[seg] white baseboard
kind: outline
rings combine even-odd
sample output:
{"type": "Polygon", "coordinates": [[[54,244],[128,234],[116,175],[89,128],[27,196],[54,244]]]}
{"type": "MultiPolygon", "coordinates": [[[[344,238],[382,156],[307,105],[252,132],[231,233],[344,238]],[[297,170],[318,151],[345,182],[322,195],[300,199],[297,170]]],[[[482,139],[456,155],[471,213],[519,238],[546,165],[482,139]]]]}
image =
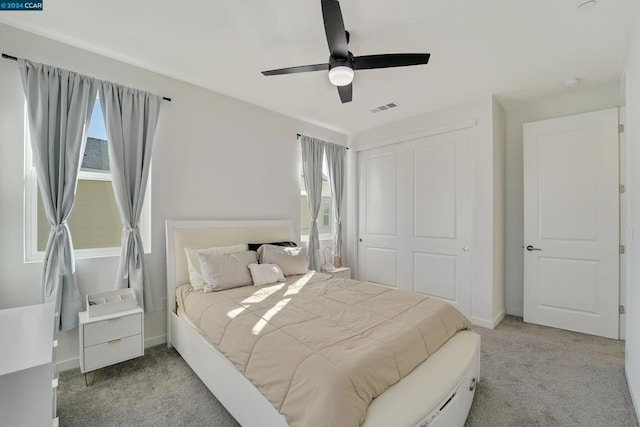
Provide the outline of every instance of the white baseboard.
{"type": "MultiPolygon", "coordinates": [[[[56,372],[62,372],[68,370],[79,368],[79,357],[72,358],[56,362],[56,372]]],[[[166,333],[158,336],[145,338],[144,344],[145,348],[147,348],[162,344],[166,342],[166,333]]]]}
{"type": "Polygon", "coordinates": [[[494,329],[503,319],[506,316],[505,311],[502,311],[491,321],[475,317],[470,317],[472,324],[478,326],[490,329],[494,329]]]}
{"type": "Polygon", "coordinates": [[[493,322],[494,328],[499,325],[506,315],[506,311],[502,310],[498,315],[494,317],[493,322]]]}
{"type": "Polygon", "coordinates": [[[523,317],[523,308],[521,307],[507,307],[506,314],[518,317],[523,317]]]}
{"type": "MultiPolygon", "coordinates": [[[[640,420],[640,396],[635,392],[639,390],[636,386],[634,381],[636,380],[632,380],[627,369],[625,369],[625,374],[631,397],[632,402],[636,413],[636,417],[640,420]]],[[[640,384],[636,385],[640,386],[640,384]]]]}
{"type": "Polygon", "coordinates": [[[167,342],[167,338],[166,334],[164,334],[157,336],[153,337],[145,338],[145,348],[147,348],[159,345],[167,342]]]}
{"type": "Polygon", "coordinates": [[[79,368],[79,360],[78,356],[73,358],[56,362],[56,370],[57,372],[61,372],[73,369],[79,368]]]}

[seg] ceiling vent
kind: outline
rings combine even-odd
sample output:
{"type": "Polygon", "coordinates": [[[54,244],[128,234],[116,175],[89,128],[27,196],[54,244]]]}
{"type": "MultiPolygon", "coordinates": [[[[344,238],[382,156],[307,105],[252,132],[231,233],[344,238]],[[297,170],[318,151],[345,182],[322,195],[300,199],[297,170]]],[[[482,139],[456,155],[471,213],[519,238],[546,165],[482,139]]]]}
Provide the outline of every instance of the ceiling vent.
{"type": "Polygon", "coordinates": [[[392,102],[375,108],[371,110],[369,110],[373,113],[377,113],[379,112],[388,110],[399,106],[398,105],[396,102],[392,102]]]}

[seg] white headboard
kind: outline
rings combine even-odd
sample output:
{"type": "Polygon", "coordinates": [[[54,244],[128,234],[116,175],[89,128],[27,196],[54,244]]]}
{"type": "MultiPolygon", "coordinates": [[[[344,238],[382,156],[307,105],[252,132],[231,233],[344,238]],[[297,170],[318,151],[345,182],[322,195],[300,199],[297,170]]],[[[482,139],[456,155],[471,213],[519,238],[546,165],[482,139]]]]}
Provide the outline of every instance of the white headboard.
{"type": "Polygon", "coordinates": [[[176,312],[176,287],[180,286],[189,282],[186,258],[184,248],[204,248],[245,243],[255,243],[281,241],[298,241],[297,233],[294,232],[293,223],[289,220],[166,220],[166,231],[167,312],[168,316],[176,312]]]}

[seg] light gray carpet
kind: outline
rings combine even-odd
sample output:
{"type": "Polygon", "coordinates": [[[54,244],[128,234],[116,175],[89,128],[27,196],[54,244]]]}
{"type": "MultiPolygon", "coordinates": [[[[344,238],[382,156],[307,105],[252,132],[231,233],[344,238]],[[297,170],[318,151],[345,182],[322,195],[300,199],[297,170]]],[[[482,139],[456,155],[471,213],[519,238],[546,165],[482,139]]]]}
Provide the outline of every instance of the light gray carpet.
{"type": "MultiPolygon", "coordinates": [[[[481,379],[466,426],[498,427],[505,426],[638,426],[624,375],[624,354],[622,342],[527,324],[515,317],[508,317],[494,330],[475,328],[482,336],[481,379]]],[[[78,369],[61,373],[58,393],[58,412],[61,426],[204,426],[229,427],[238,425],[200,381],[176,352],[163,346],[147,349],[137,368],[130,362],[99,370],[93,387],[86,387],[78,369]]]]}
{"type": "Polygon", "coordinates": [[[608,426],[613,427],[638,426],[624,372],[624,342],[524,323],[522,319],[508,316],[495,330],[474,328],[481,336],[481,378],[466,426],[608,426]]]}

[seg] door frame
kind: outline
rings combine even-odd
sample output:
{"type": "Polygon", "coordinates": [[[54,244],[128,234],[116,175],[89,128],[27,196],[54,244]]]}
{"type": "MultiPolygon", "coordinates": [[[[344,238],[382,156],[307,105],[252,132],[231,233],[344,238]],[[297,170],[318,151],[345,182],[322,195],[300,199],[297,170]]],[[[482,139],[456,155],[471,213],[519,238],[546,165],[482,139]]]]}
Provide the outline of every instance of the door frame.
{"type": "MultiPolygon", "coordinates": [[[[621,190],[619,193],[619,228],[620,226],[619,243],[622,249],[627,247],[627,200],[626,191],[622,191],[626,184],[627,158],[626,151],[627,149],[625,128],[626,110],[625,106],[618,108],[618,119],[619,129],[618,133],[619,155],[619,185],[621,190]]],[[[626,316],[623,311],[626,306],[626,266],[627,258],[625,249],[620,255],[619,266],[620,270],[619,277],[619,305],[621,309],[619,313],[619,340],[625,340],[626,330],[626,316]]]]}

